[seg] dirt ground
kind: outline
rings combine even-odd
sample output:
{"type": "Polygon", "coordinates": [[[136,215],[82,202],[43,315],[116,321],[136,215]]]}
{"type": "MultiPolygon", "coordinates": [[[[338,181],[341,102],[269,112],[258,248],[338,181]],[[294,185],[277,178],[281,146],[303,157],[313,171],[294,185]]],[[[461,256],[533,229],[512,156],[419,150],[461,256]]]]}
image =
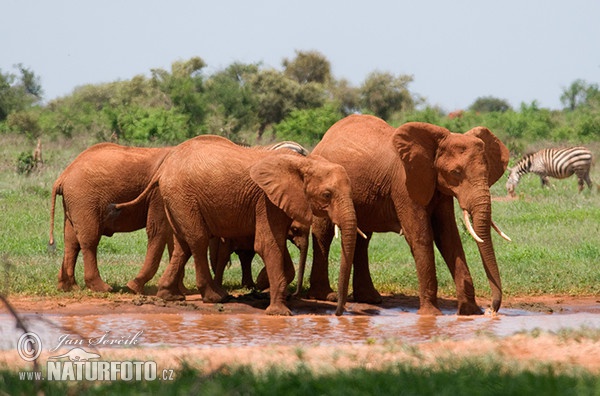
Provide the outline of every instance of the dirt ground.
{"type": "MultiPolygon", "coordinates": [[[[362,345],[320,345],[313,343],[302,345],[287,345],[203,348],[183,347],[166,348],[120,349],[103,350],[102,359],[121,360],[134,358],[156,361],[159,368],[177,369],[185,362],[206,372],[226,370],[231,366],[248,365],[258,370],[274,367],[292,369],[301,365],[311,367],[317,370],[362,367],[375,369],[399,362],[422,365],[427,364],[435,365],[442,361],[459,357],[493,357],[504,363],[525,367],[551,363],[556,369],[568,370],[581,368],[600,374],[600,331],[596,328],[592,336],[576,337],[564,337],[548,332],[537,334],[517,334],[506,337],[479,335],[465,340],[437,339],[412,344],[399,341],[366,343],[362,345]]],[[[125,314],[196,312],[204,314],[235,315],[264,315],[263,309],[268,305],[268,300],[260,296],[240,296],[225,304],[203,304],[199,295],[191,295],[183,303],[165,303],[155,297],[117,294],[108,298],[82,297],[78,298],[13,296],[8,300],[19,313],[34,313],[76,315],[98,315],[114,313],[125,314]]],[[[505,298],[502,307],[549,314],[560,313],[564,311],[600,314],[600,297],[539,296],[535,297],[505,298]]],[[[415,310],[418,305],[418,298],[403,296],[384,296],[383,305],[348,303],[347,309],[355,314],[373,315],[382,309],[399,307],[408,311],[415,310]]],[[[301,299],[290,300],[289,305],[295,315],[333,315],[335,304],[301,299]]],[[[0,351],[0,366],[15,368],[26,367],[29,363],[21,361],[14,351],[0,351]]],[[[451,311],[457,307],[453,299],[440,299],[441,309],[451,311]]],[[[490,302],[479,299],[479,304],[484,307],[490,302]]],[[[0,306],[0,313],[8,313],[6,307],[0,306]]]]}

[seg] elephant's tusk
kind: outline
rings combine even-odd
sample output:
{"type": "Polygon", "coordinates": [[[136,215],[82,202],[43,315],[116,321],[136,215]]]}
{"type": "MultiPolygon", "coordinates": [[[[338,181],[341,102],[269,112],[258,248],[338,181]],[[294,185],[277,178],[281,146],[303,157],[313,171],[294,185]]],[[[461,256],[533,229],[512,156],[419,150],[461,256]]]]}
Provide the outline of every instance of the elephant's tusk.
{"type": "Polygon", "coordinates": [[[463,210],[463,219],[468,230],[471,235],[477,242],[482,243],[484,242],[475,232],[471,223],[467,210],[463,210]]]}
{"type": "Polygon", "coordinates": [[[368,239],[368,238],[364,232],[362,231],[357,227],[357,231],[359,235],[363,237],[364,239],[368,239]]]}
{"type": "Polygon", "coordinates": [[[399,232],[399,235],[402,236],[404,235],[403,229],[401,228],[399,232]]]}
{"type": "Polygon", "coordinates": [[[336,239],[339,239],[339,234],[340,230],[337,224],[334,224],[334,235],[336,239]]]}
{"type": "Polygon", "coordinates": [[[510,237],[509,237],[497,226],[493,220],[492,220],[491,224],[495,231],[503,238],[508,241],[512,241],[510,237]]]}

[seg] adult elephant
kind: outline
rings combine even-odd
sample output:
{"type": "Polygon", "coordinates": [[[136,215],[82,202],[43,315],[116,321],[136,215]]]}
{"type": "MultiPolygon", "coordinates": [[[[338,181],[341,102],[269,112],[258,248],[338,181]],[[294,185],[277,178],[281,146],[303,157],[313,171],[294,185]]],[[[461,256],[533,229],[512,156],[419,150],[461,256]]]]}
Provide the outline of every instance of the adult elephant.
{"type": "Polygon", "coordinates": [[[58,288],[67,291],[77,286],[74,274],[78,253],[82,251],[84,266],[84,280],[87,287],[94,291],[109,291],[113,288],[101,279],[97,261],[97,248],[102,236],[111,236],[117,232],[131,232],[145,227],[148,239],[148,247],[144,263],[137,276],[126,284],[134,292],[141,293],[146,282],[156,274],[166,244],[172,252],[172,232],[164,211],[162,199],[158,193],[150,194],[136,205],[128,208],[117,218],[106,218],[106,207],[112,202],[120,202],[134,199],[143,191],[166,156],[170,152],[170,148],[144,148],[128,147],[110,143],[101,143],[86,149],[61,173],[53,185],[51,199],[50,246],[54,247],[54,223],[56,196],[62,194],[64,214],[64,256],[58,278],[58,288]]]}
{"type": "Polygon", "coordinates": [[[215,283],[210,274],[206,252],[211,237],[231,239],[254,237],[254,249],[264,261],[270,285],[270,304],[266,309],[267,314],[288,315],[292,313],[285,304],[285,289],[295,274],[286,247],[286,236],[293,219],[307,226],[311,224],[313,215],[328,218],[342,230],[342,261],[340,273],[340,286],[347,285],[350,272],[357,230],[349,179],[343,167],[312,155],[305,157],[283,151],[267,151],[241,147],[222,137],[205,135],[188,140],[173,149],[143,193],[133,201],[115,205],[112,211],[115,216],[159,189],[163,198],[167,215],[175,235],[175,248],[169,264],[158,284],[158,296],[167,300],[185,299],[177,286],[184,272],[184,266],[192,255],[196,266],[196,283],[204,302],[222,302],[228,294],[215,283]]]}
{"type": "MultiPolygon", "coordinates": [[[[209,241],[209,252],[210,262],[214,275],[214,280],[217,285],[222,286],[224,270],[229,261],[232,253],[236,253],[239,258],[242,271],[242,280],[241,285],[249,289],[256,289],[263,290],[269,287],[267,275],[264,269],[259,273],[257,284],[253,281],[251,266],[255,253],[253,249],[254,245],[254,241],[252,237],[233,240],[231,239],[223,239],[214,237],[209,241]]],[[[302,280],[308,252],[310,228],[297,221],[293,221],[288,231],[287,238],[290,241],[298,248],[300,252],[298,268],[298,283],[296,295],[302,287],[302,280]]]]}
{"type": "MultiPolygon", "coordinates": [[[[467,265],[454,214],[454,196],[465,215],[470,232],[475,237],[492,292],[492,310],[497,311],[501,305],[502,295],[501,280],[489,228],[494,225],[491,216],[491,201],[489,187],[501,177],[508,163],[509,151],[487,128],[477,127],[463,134],[452,133],[445,128],[425,123],[407,123],[395,129],[379,118],[366,115],[351,115],[334,124],[312,152],[345,167],[351,181],[358,226],[367,235],[357,239],[354,259],[353,294],[356,301],[376,303],[381,301],[381,296],[374,288],[369,271],[368,258],[368,244],[373,232],[403,232],[414,256],[419,283],[420,314],[441,314],[437,302],[437,283],[433,244],[437,246],[449,268],[456,286],[459,314],[482,314],[481,308],[476,304],[473,282],[467,265]],[[468,215],[472,215],[474,226],[472,231],[468,215]]],[[[313,262],[309,295],[322,299],[336,298],[329,284],[327,273],[328,254],[333,232],[330,224],[324,219],[316,219],[313,225],[313,262]]]]}

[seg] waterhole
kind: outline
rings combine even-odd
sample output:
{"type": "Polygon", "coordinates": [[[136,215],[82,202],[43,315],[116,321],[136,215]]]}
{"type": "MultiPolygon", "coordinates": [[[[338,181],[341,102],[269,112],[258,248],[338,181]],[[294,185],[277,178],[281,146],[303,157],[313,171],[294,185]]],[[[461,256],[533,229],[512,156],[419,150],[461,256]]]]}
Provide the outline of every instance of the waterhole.
{"type": "MultiPolygon", "coordinates": [[[[568,328],[600,328],[600,315],[596,313],[563,310],[559,313],[537,312],[528,310],[503,308],[497,316],[458,316],[448,310],[441,316],[422,316],[410,311],[395,309],[382,309],[373,315],[347,313],[340,317],[329,314],[301,314],[290,317],[272,317],[261,314],[209,314],[194,312],[164,313],[114,313],[98,315],[32,314],[21,315],[28,330],[37,334],[46,348],[82,346],[76,342],[102,341],[104,346],[120,342],[124,346],[150,347],[183,347],[206,348],[268,345],[311,345],[362,344],[389,340],[416,343],[439,339],[463,340],[482,335],[501,337],[536,330],[556,332],[568,328]]],[[[14,318],[7,314],[0,314],[0,350],[7,350],[16,348],[21,331],[16,329],[14,318]]]]}

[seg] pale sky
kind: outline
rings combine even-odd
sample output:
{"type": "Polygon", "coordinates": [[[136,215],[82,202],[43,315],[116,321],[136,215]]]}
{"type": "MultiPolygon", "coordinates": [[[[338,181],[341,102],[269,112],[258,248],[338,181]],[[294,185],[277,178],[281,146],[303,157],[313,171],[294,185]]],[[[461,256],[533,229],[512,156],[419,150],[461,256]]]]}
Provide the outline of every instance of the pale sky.
{"type": "Polygon", "coordinates": [[[561,91],[578,78],[593,83],[600,83],[600,2],[592,0],[514,0],[492,1],[478,0],[400,1],[308,0],[296,1],[274,0],[251,1],[125,0],[120,1],[48,0],[3,0],[0,6],[0,69],[4,72],[18,73],[13,65],[21,63],[40,76],[46,100],[69,94],[76,86],[129,79],[138,74],[149,76],[152,68],[170,69],[171,62],[199,56],[208,64],[204,74],[209,75],[236,62],[257,63],[280,70],[283,58],[294,58],[296,50],[321,52],[331,63],[333,76],[359,86],[371,71],[379,71],[413,75],[415,81],[409,85],[410,91],[426,98],[427,102],[448,111],[467,108],[480,96],[491,96],[507,100],[514,107],[536,100],[541,107],[560,109],[561,91]]]}

